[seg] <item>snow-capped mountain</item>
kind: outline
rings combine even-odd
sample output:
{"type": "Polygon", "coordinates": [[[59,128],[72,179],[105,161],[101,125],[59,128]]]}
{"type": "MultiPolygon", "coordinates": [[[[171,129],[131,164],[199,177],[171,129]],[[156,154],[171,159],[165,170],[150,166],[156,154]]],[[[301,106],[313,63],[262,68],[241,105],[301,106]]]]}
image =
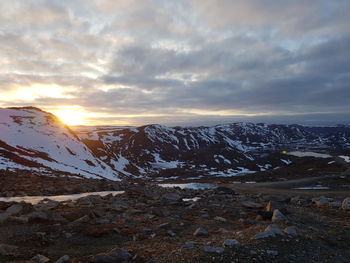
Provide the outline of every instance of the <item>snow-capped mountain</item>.
{"type": "Polygon", "coordinates": [[[72,174],[79,175],[90,178],[106,178],[114,180],[118,180],[117,173],[108,165],[95,156],[91,151],[79,138],[73,131],[53,115],[36,108],[30,107],[24,108],[16,108],[0,109],[0,169],[7,170],[19,169],[43,172],[57,171],[72,174]]]}
{"type": "Polygon", "coordinates": [[[71,174],[94,178],[105,178],[115,180],[126,177],[155,178],[159,180],[180,175],[187,178],[199,178],[203,176],[232,176],[263,171],[289,165],[296,157],[280,153],[282,150],[313,149],[328,151],[350,151],[350,126],[326,127],[308,127],[297,125],[273,125],[246,123],[238,123],[205,127],[168,127],[160,125],[148,125],[140,127],[111,127],[107,126],[93,127],[68,127],[53,115],[33,107],[19,108],[0,109],[0,170],[13,169],[36,171],[42,173],[50,172],[71,174]]]}
{"type": "Polygon", "coordinates": [[[261,171],[287,165],[292,157],[279,152],[283,150],[308,149],[329,150],[350,148],[350,127],[306,127],[298,125],[273,125],[246,123],[235,123],[226,125],[219,125],[211,127],[177,127],[171,128],[159,125],[150,125],[139,127],[76,127],[75,130],[78,135],[95,154],[122,174],[129,176],[135,175],[148,176],[161,176],[167,171],[174,173],[177,168],[181,173],[188,171],[196,176],[203,174],[217,176],[230,176],[261,171]]]}

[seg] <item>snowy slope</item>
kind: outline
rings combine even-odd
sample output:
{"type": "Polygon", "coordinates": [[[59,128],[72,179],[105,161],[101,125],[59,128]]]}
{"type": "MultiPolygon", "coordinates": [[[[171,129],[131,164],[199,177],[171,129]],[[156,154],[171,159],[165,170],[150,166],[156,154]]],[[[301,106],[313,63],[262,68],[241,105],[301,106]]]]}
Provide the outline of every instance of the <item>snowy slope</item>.
{"type": "Polygon", "coordinates": [[[35,108],[28,107],[24,108],[0,109],[0,169],[27,169],[41,171],[46,171],[51,170],[65,172],[80,175],[91,178],[106,178],[114,180],[118,180],[116,173],[113,169],[102,161],[95,157],[88,147],[63,123],[53,115],[35,108]]]}
{"type": "Polygon", "coordinates": [[[309,149],[327,150],[337,148],[350,148],[350,127],[306,127],[298,125],[273,125],[246,123],[234,123],[209,127],[168,127],[160,125],[150,125],[139,127],[78,127],[74,128],[77,134],[96,155],[122,173],[126,175],[136,175],[147,176],[152,174],[158,176],[165,170],[177,169],[200,172],[198,174],[207,174],[215,176],[230,176],[268,170],[288,165],[292,163],[288,156],[283,155],[278,152],[284,150],[309,149]]]}

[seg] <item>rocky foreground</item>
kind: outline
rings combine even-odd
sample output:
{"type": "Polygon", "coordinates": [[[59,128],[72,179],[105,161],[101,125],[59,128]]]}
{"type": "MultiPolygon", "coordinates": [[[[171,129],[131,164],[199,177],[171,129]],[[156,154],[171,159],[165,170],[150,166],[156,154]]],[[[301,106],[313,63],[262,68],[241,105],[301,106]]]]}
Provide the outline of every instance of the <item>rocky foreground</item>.
{"type": "Polygon", "coordinates": [[[54,262],[58,263],[71,262],[111,263],[116,262],[295,262],[301,263],[322,262],[349,262],[350,254],[350,198],[332,199],[325,197],[310,197],[297,196],[235,193],[232,189],[223,187],[212,190],[185,190],[170,188],[163,188],[152,185],[135,185],[128,186],[123,194],[114,196],[110,195],[102,197],[95,195],[81,198],[76,201],[57,202],[47,199],[34,205],[26,203],[0,202],[0,262],[54,262]]]}

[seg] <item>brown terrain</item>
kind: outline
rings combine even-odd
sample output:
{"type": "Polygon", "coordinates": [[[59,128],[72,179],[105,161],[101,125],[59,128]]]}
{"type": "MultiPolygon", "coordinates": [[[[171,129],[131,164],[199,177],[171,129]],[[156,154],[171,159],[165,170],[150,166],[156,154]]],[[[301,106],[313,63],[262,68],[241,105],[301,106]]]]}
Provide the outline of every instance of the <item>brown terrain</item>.
{"type": "MultiPolygon", "coordinates": [[[[92,195],[73,201],[65,201],[59,202],[46,199],[36,204],[8,202],[0,202],[0,262],[83,262],[107,263],[118,262],[247,262],[344,263],[350,261],[350,189],[344,186],[350,185],[350,176],[348,164],[339,161],[333,171],[329,170],[323,175],[321,170],[308,176],[285,176],[292,173],[283,173],[271,172],[269,176],[283,179],[277,180],[257,180],[259,175],[246,175],[245,181],[256,181],[257,183],[237,183],[237,178],[232,178],[222,181],[217,178],[209,182],[219,185],[217,189],[196,190],[160,187],[151,182],[147,183],[123,183],[62,177],[47,177],[25,174],[19,175],[7,173],[0,176],[1,196],[52,195],[99,191],[124,190],[123,194],[102,196],[92,195]],[[317,185],[328,186],[326,190],[297,190],[292,188],[317,185]]],[[[294,175],[305,174],[305,168],[293,171],[294,175]]]]}

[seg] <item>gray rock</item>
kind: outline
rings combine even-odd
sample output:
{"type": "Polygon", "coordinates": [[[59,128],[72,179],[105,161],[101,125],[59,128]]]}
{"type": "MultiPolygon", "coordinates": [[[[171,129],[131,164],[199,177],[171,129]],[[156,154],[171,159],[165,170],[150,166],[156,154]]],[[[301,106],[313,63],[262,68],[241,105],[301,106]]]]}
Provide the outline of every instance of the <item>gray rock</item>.
{"type": "Polygon", "coordinates": [[[226,222],[228,221],[224,218],[219,216],[215,216],[217,217],[214,217],[214,220],[221,222],[226,222]]]}
{"type": "Polygon", "coordinates": [[[181,197],[179,194],[175,193],[166,193],[161,196],[161,200],[167,202],[177,202],[183,199],[181,197]]]}
{"type": "Polygon", "coordinates": [[[316,203],[316,206],[320,207],[321,206],[326,206],[330,204],[330,200],[327,198],[323,196],[320,197],[314,198],[313,197],[312,201],[315,205],[316,203]]]}
{"type": "Polygon", "coordinates": [[[346,210],[350,210],[350,197],[349,197],[345,199],[344,199],[342,203],[342,209],[346,210]]]}
{"type": "Polygon", "coordinates": [[[262,232],[252,237],[254,238],[251,239],[260,239],[270,237],[275,237],[277,235],[284,235],[280,228],[277,225],[273,224],[271,225],[270,225],[262,232]]]}
{"type": "Polygon", "coordinates": [[[133,257],[129,252],[123,249],[119,248],[116,248],[110,251],[111,252],[99,254],[94,256],[92,262],[97,263],[119,263],[126,262],[130,261],[133,257]]]}
{"type": "Polygon", "coordinates": [[[37,255],[32,258],[31,257],[31,261],[38,263],[45,263],[50,262],[50,259],[45,256],[39,254],[37,255]]]}
{"type": "Polygon", "coordinates": [[[294,226],[291,226],[287,227],[282,231],[288,235],[292,236],[296,237],[294,236],[298,236],[298,231],[296,227],[294,226]]]}
{"type": "Polygon", "coordinates": [[[129,252],[123,249],[119,248],[114,248],[116,249],[111,250],[108,254],[116,260],[116,262],[121,261],[121,262],[131,260],[133,257],[129,252]]]}
{"type": "Polygon", "coordinates": [[[33,207],[37,210],[49,210],[57,208],[59,206],[59,202],[47,199],[47,200],[39,202],[38,204],[33,207]]]}
{"type": "Polygon", "coordinates": [[[240,245],[240,244],[237,240],[233,239],[228,239],[223,242],[223,246],[228,247],[235,247],[240,245]]]}
{"type": "Polygon", "coordinates": [[[169,236],[174,237],[176,236],[176,233],[171,230],[168,230],[167,233],[169,236]]]}
{"type": "Polygon", "coordinates": [[[209,236],[209,234],[204,228],[200,227],[198,228],[197,228],[193,235],[198,237],[201,236],[209,236]]]}
{"type": "Polygon", "coordinates": [[[184,248],[193,248],[198,246],[199,244],[198,243],[193,241],[188,241],[190,242],[187,242],[181,246],[184,248]]]}
{"type": "Polygon", "coordinates": [[[57,263],[66,263],[70,262],[70,257],[67,255],[65,255],[63,256],[54,262],[57,263]]]}
{"type": "Polygon", "coordinates": [[[212,253],[221,254],[224,252],[224,248],[218,247],[209,247],[207,246],[203,248],[203,251],[208,253],[212,253]]]}
{"type": "Polygon", "coordinates": [[[272,222],[277,222],[283,220],[287,219],[286,218],[278,209],[275,209],[273,212],[272,218],[272,222]]]}
{"type": "Polygon", "coordinates": [[[15,204],[11,206],[6,209],[6,213],[10,215],[14,215],[18,214],[23,210],[23,206],[19,204],[15,204]]]}
{"type": "Polygon", "coordinates": [[[264,206],[261,204],[250,201],[241,201],[240,204],[245,207],[248,208],[261,208],[264,206]]]}
{"type": "Polygon", "coordinates": [[[278,251],[274,250],[266,250],[266,252],[268,255],[277,256],[279,254],[278,251]]]}
{"type": "Polygon", "coordinates": [[[36,212],[29,213],[27,216],[29,220],[29,221],[34,220],[46,220],[48,219],[48,215],[45,213],[40,211],[36,211],[36,212]]]}

